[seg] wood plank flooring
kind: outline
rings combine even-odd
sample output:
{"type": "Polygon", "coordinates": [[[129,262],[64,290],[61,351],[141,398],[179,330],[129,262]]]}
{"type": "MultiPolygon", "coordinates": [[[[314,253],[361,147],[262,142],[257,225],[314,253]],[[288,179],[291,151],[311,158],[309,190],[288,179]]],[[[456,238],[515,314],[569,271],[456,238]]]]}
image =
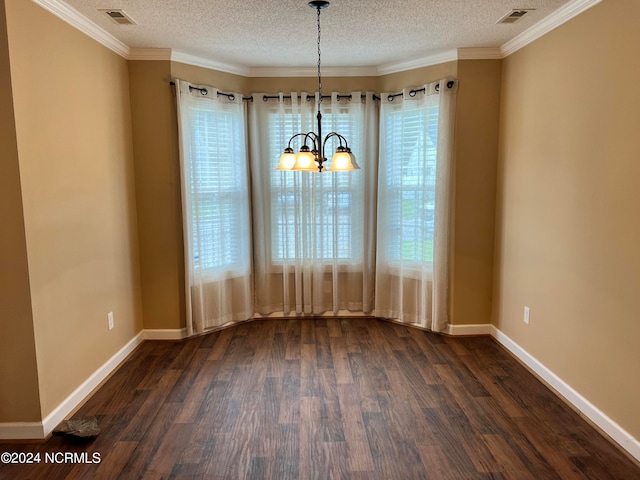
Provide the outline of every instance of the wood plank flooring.
{"type": "Polygon", "coordinates": [[[1,444],[0,450],[42,455],[37,465],[0,465],[0,479],[343,479],[347,480],[406,479],[640,479],[640,468],[558,399],[489,337],[446,337],[382,321],[367,319],[259,320],[181,342],[150,341],[143,343],[76,415],[96,415],[103,433],[91,443],[77,444],[56,436],[41,444],[1,444]],[[76,452],[79,456],[69,463],[45,463],[45,454],[76,452]],[[101,463],[76,463],[86,451],[89,460],[98,452],[101,463]]]}

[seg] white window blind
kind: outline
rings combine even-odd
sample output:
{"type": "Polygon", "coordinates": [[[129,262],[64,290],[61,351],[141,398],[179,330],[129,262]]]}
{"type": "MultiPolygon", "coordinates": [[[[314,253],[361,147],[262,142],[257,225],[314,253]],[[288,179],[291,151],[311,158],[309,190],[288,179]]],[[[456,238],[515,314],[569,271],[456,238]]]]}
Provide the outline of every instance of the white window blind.
{"type": "Polygon", "coordinates": [[[245,273],[250,266],[250,231],[248,225],[248,200],[247,165],[245,149],[244,117],[242,109],[230,108],[223,103],[203,99],[189,106],[187,112],[190,129],[189,133],[190,153],[188,160],[190,212],[185,212],[191,219],[191,242],[194,270],[213,276],[229,273],[245,273]]]}
{"type": "Polygon", "coordinates": [[[382,163],[382,181],[379,186],[379,194],[385,201],[378,205],[383,214],[387,230],[386,255],[390,262],[421,263],[429,263],[433,261],[434,226],[438,125],[438,109],[437,96],[433,96],[434,101],[423,104],[410,105],[400,109],[383,109],[381,118],[382,140],[380,156],[389,160],[382,163]]]}
{"type": "Polygon", "coordinates": [[[240,154],[245,138],[240,138],[239,117],[235,115],[202,108],[195,108],[191,110],[193,130],[193,141],[191,179],[192,209],[194,261],[196,268],[203,270],[238,268],[243,262],[243,246],[247,239],[241,238],[243,228],[237,221],[237,206],[245,203],[247,195],[244,160],[240,154]]]}

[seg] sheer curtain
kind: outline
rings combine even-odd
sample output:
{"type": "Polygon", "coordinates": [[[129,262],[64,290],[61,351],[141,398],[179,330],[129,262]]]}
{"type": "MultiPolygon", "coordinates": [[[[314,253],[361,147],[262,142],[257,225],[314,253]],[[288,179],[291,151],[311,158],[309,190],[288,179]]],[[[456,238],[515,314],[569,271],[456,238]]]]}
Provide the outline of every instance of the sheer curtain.
{"type": "MultiPolygon", "coordinates": [[[[371,93],[363,95],[359,92],[343,95],[334,94],[322,102],[323,132],[335,131],[346,137],[361,169],[356,171],[335,173],[327,172],[319,173],[276,171],[279,157],[291,136],[300,132],[316,131],[317,96],[293,93],[289,95],[280,94],[275,99],[259,93],[252,95],[254,100],[249,106],[253,210],[255,305],[259,314],[321,314],[327,312],[337,313],[344,310],[362,312],[372,312],[374,287],[376,178],[377,172],[377,106],[371,93]]],[[[325,153],[329,160],[336,147],[330,140],[325,153]]],[[[296,151],[301,144],[293,144],[296,151]]]]}
{"type": "Polygon", "coordinates": [[[251,240],[248,168],[246,151],[245,110],[240,93],[232,99],[209,86],[199,86],[195,88],[185,81],[176,80],[181,167],[187,316],[187,333],[201,332],[230,322],[249,319],[253,314],[253,299],[251,269],[251,240]]]}
{"type": "Polygon", "coordinates": [[[380,158],[378,188],[377,247],[375,315],[417,325],[438,332],[443,330],[448,322],[449,247],[451,181],[453,157],[453,124],[457,83],[448,78],[412,91],[406,89],[399,97],[382,93],[380,119],[380,158]]]}

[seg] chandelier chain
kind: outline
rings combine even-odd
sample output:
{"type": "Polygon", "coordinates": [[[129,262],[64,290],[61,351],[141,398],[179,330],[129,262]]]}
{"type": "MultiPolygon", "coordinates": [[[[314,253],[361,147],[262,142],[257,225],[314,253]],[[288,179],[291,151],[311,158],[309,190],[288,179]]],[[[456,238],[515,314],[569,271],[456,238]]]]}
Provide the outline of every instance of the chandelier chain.
{"type": "Polygon", "coordinates": [[[322,101],[322,90],[321,67],[321,49],[320,45],[321,39],[320,14],[320,6],[317,9],[317,26],[318,34],[317,41],[318,61],[317,65],[318,73],[318,87],[319,91],[318,110],[322,101]]]}

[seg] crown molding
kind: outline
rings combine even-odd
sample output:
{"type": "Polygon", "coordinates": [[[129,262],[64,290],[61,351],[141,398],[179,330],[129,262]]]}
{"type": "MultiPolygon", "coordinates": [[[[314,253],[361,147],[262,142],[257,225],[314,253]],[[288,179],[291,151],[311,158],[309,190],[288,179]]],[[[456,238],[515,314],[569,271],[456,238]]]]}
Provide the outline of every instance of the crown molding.
{"type": "Polygon", "coordinates": [[[457,48],[457,60],[471,60],[494,59],[499,59],[503,58],[502,52],[500,47],[466,47],[462,48],[457,48]]]}
{"type": "Polygon", "coordinates": [[[244,76],[248,76],[249,72],[249,67],[220,62],[213,60],[172,50],[171,53],[171,61],[215,70],[228,73],[244,76]]]}
{"type": "Polygon", "coordinates": [[[156,61],[161,60],[170,61],[172,53],[171,49],[167,48],[131,48],[127,57],[128,60],[141,60],[156,61]]]}
{"type": "Polygon", "coordinates": [[[130,48],[105,30],[89,20],[76,10],[57,0],[32,0],[32,1],[73,27],[79,30],[106,47],[123,57],[128,59],[130,48]]]}
{"type": "Polygon", "coordinates": [[[554,11],[553,13],[501,46],[500,50],[503,58],[508,56],[539,38],[592,7],[601,2],[601,0],[575,0],[554,11]]]}
{"type": "Polygon", "coordinates": [[[448,51],[411,60],[384,64],[377,67],[377,75],[383,75],[395,73],[439,64],[458,60],[458,55],[456,50],[450,50],[448,51]]]}

